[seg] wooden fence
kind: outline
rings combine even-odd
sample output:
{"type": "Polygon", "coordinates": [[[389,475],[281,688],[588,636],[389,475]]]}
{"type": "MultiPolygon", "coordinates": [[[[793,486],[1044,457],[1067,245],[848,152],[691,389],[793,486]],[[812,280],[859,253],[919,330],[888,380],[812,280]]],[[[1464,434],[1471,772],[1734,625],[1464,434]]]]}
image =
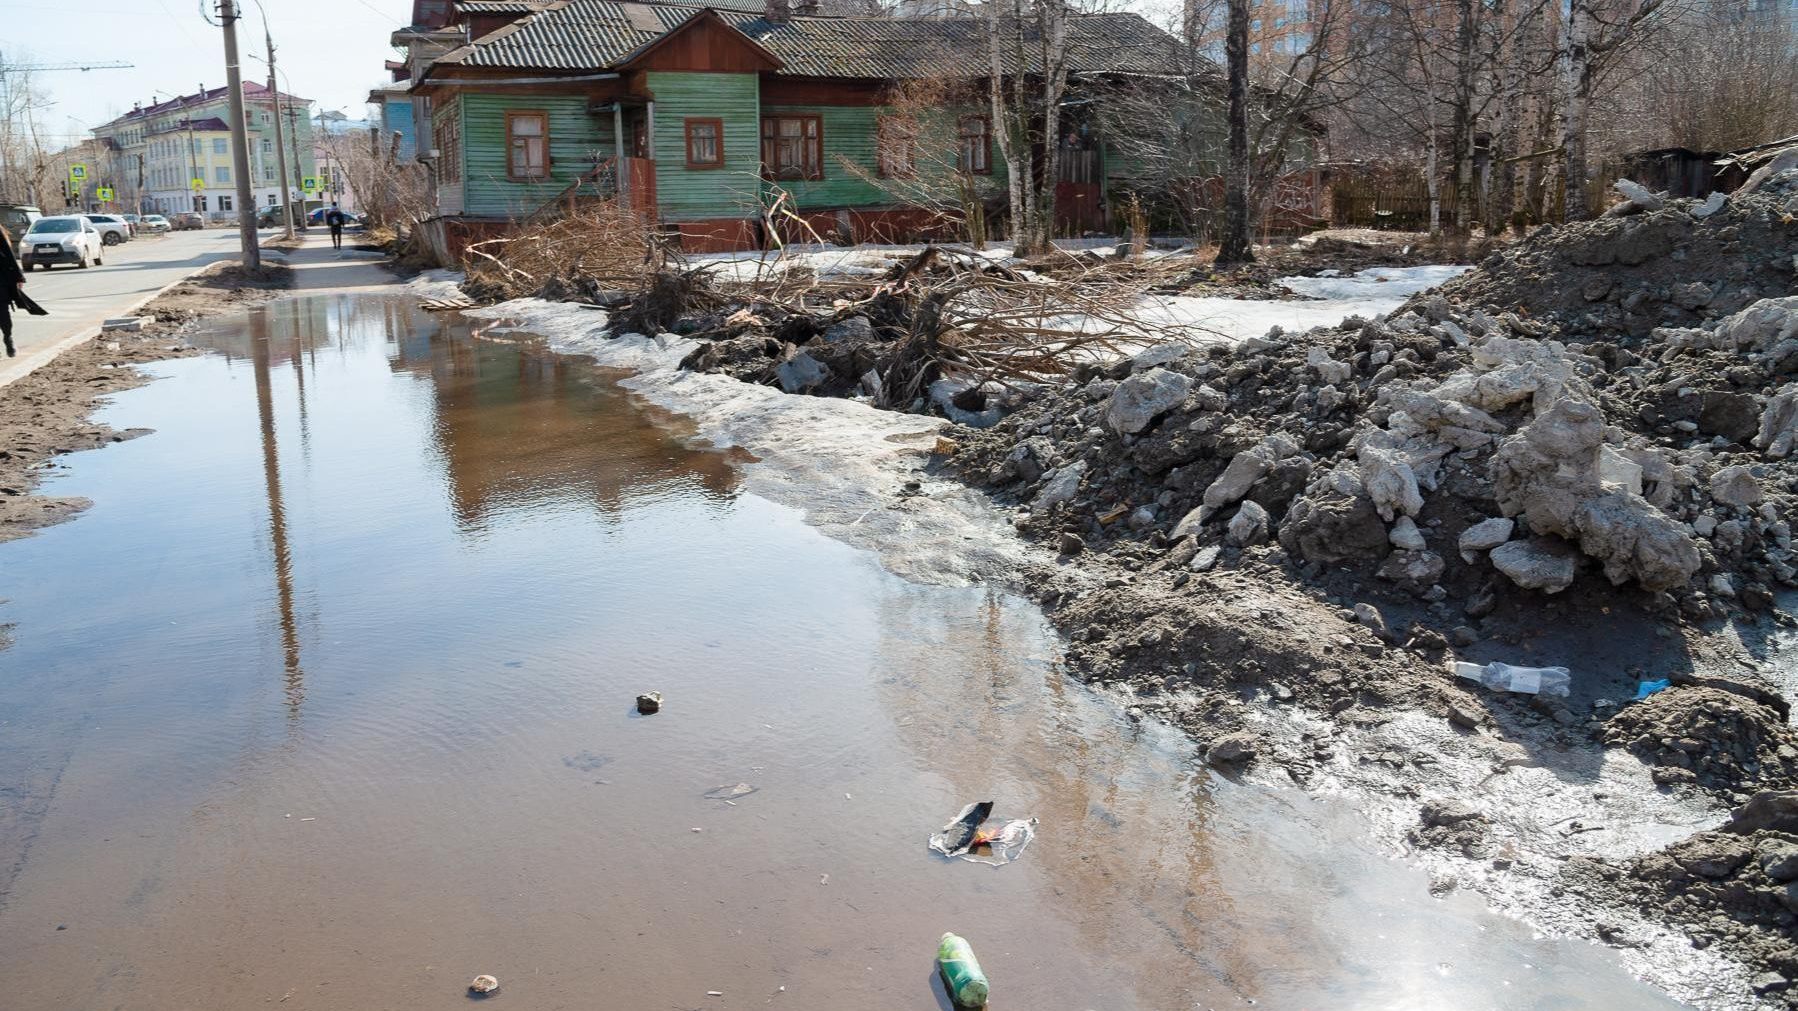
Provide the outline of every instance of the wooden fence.
{"type": "MultiPolygon", "coordinates": [[[[1356,227],[1403,231],[1428,231],[1430,224],[1430,198],[1426,182],[1421,179],[1382,179],[1374,180],[1337,178],[1331,185],[1331,224],[1336,227],[1356,227]]],[[[1446,226],[1453,222],[1457,204],[1456,194],[1452,186],[1444,183],[1439,190],[1439,210],[1441,223],[1446,226]]]]}

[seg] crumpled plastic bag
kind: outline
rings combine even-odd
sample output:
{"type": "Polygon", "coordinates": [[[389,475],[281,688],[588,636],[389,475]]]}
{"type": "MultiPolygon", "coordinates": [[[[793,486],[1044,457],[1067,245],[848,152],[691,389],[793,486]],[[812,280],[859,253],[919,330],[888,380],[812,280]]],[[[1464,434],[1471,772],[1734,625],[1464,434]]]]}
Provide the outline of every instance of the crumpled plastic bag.
{"type": "Polygon", "coordinates": [[[992,819],[991,814],[994,804],[989,800],[966,805],[958,815],[929,838],[929,848],[943,855],[992,866],[1001,866],[1014,860],[1022,854],[1034,837],[1038,819],[992,819]]]}

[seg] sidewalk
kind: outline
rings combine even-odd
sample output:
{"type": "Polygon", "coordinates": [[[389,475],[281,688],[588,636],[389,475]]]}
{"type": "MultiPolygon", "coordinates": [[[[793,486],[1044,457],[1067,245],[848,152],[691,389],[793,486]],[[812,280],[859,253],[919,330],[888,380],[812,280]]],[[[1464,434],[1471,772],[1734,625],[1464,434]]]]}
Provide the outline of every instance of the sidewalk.
{"type": "MultiPolygon", "coordinates": [[[[20,323],[20,356],[12,359],[0,358],[0,389],[28,375],[70,350],[98,336],[104,318],[134,315],[149,302],[203,268],[221,259],[236,259],[236,248],[226,245],[191,258],[121,266],[155,268],[156,273],[96,277],[91,271],[77,279],[85,283],[110,280],[121,287],[109,297],[78,299],[51,297],[44,300],[63,324],[61,330],[31,334],[26,327],[40,328],[39,317],[14,316],[20,323]]],[[[398,284],[396,277],[384,268],[385,255],[347,248],[361,233],[346,234],[344,251],[333,250],[327,230],[314,228],[300,235],[301,245],[293,250],[263,248],[264,261],[284,263],[295,269],[294,294],[334,290],[370,290],[398,284]]],[[[27,291],[42,299],[49,276],[40,271],[32,276],[27,291]]],[[[116,256],[117,247],[111,247],[108,256],[116,256]]]]}
{"type": "Polygon", "coordinates": [[[292,251],[266,250],[264,255],[281,258],[295,270],[295,293],[334,290],[358,290],[398,285],[398,279],[383,266],[388,259],[385,255],[349,248],[362,236],[360,232],[346,234],[342,251],[332,249],[328,230],[312,227],[300,237],[302,245],[292,251]]]}

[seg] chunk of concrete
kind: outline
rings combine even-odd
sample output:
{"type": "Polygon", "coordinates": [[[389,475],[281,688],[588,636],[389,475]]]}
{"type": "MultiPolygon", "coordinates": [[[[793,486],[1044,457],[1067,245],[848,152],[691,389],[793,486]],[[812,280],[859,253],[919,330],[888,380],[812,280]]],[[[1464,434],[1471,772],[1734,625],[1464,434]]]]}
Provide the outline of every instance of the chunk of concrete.
{"type": "Polygon", "coordinates": [[[1767,403],[1762,414],[1755,445],[1769,457],[1775,459],[1783,459],[1791,455],[1794,449],[1798,447],[1798,384],[1789,384],[1778,391],[1767,403]]]}
{"type": "Polygon", "coordinates": [[[1265,540],[1268,534],[1269,516],[1265,509],[1257,503],[1252,501],[1244,501],[1227,526],[1226,537],[1231,543],[1243,546],[1251,545],[1265,540]]]}
{"type": "Polygon", "coordinates": [[[1576,570],[1576,560],[1572,552],[1563,544],[1542,537],[1505,543],[1491,550],[1489,557],[1495,567],[1522,588],[1542,590],[1551,594],[1561,592],[1572,584],[1576,570]]]}
{"type": "Polygon", "coordinates": [[[1074,497],[1087,470],[1086,461],[1077,461],[1055,471],[1045,482],[1033,502],[1033,509],[1040,511],[1046,510],[1069,501],[1074,497]]]}
{"type": "Polygon", "coordinates": [[[1106,423],[1113,432],[1120,435],[1137,434],[1147,428],[1157,417],[1183,404],[1192,387],[1191,377],[1157,367],[1133,375],[1121,382],[1112,394],[1105,416],[1106,423]]]}
{"type": "Polygon", "coordinates": [[[783,391],[790,394],[804,393],[816,388],[828,380],[832,374],[828,366],[814,358],[807,351],[800,351],[776,367],[776,377],[783,391]]]}
{"type": "Polygon", "coordinates": [[[1423,551],[1427,546],[1424,536],[1410,516],[1402,514],[1394,523],[1389,532],[1389,540],[1395,548],[1412,551],[1423,551]]]}
{"type": "Polygon", "coordinates": [[[1333,359],[1325,348],[1313,346],[1307,353],[1307,365],[1316,372],[1320,382],[1326,385],[1339,385],[1345,383],[1352,375],[1351,365],[1333,359]]]}
{"type": "Polygon", "coordinates": [[[1664,208],[1664,200],[1657,194],[1638,183],[1628,179],[1618,179],[1612,186],[1629,202],[1644,211],[1651,212],[1664,208]]]}
{"type": "Polygon", "coordinates": [[[1710,487],[1713,500],[1720,505],[1742,508],[1758,504],[1763,496],[1761,486],[1746,466],[1735,465],[1719,469],[1711,478],[1710,487]]]}
{"type": "Polygon", "coordinates": [[[1480,551],[1488,551],[1505,543],[1510,539],[1515,527],[1515,521],[1507,517],[1497,517],[1484,520],[1469,527],[1460,536],[1457,546],[1464,556],[1480,551]]]}

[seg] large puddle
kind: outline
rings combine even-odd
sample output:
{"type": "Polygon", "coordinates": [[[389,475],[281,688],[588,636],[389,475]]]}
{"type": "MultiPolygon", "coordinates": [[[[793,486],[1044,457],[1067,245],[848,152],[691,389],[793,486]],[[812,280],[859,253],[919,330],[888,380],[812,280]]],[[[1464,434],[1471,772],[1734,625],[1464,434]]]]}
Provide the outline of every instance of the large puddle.
{"type": "Polygon", "coordinates": [[[939,933],[969,936],[992,980],[995,1007],[1056,1009],[1515,1009],[1679,1007],[1623,973],[1605,949],[1545,940],[1463,896],[1430,898],[1424,876],[1374,852],[1345,808],[1213,777],[1175,735],[1130,721],[1057,671],[1057,643],[1031,605],[995,592],[913,586],[736,485],[740,461],[684,443],[678,420],[645,412],[601,371],[512,336],[493,341],[398,298],[320,296],[279,303],[217,329],[213,355],[158,365],[164,380],[116,398],[107,419],[157,434],[77,458],[46,490],[95,500],[82,518],[0,549],[0,616],[16,639],[0,656],[0,953],[8,1008],[421,1008],[456,1007],[475,973],[497,975],[501,999],[522,1008],[925,1008],[947,1005],[931,975],[939,933]],[[936,857],[925,836],[968,801],[1041,818],[1040,836],[1016,864],[995,868],[936,857]],[[636,717],[632,697],[653,688],[668,700],[659,716],[636,717]],[[756,790],[726,803],[704,793],[741,782],[756,790]]]}

